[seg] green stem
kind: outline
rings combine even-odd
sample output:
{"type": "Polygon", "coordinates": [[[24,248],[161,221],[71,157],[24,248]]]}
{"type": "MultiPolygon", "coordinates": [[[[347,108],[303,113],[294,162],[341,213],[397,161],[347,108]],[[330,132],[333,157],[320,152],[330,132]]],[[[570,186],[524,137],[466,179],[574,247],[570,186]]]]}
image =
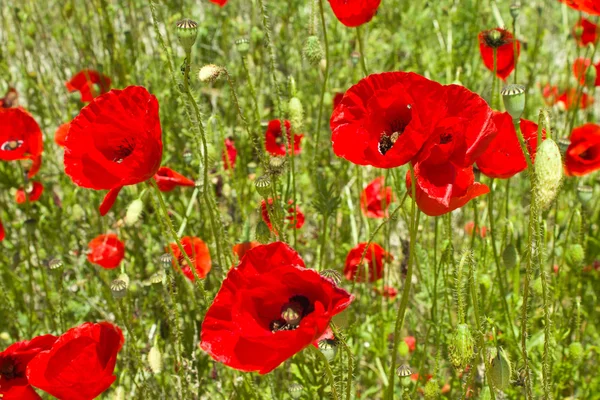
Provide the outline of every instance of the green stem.
{"type": "Polygon", "coordinates": [[[320,96],[318,116],[316,123],[316,132],[312,158],[313,168],[316,176],[317,169],[314,165],[316,162],[320,139],[324,104],[324,99],[328,81],[330,60],[329,59],[329,50],[327,32],[324,14],[323,0],[318,0],[319,6],[320,17],[324,40],[325,60],[325,67],[323,83],[322,83],[320,96]]]}
{"type": "Polygon", "coordinates": [[[316,353],[317,357],[321,359],[324,365],[326,374],[329,380],[331,388],[331,396],[333,400],[339,400],[332,370],[330,365],[325,355],[319,350],[313,346],[308,346],[316,353]]]}
{"type": "Polygon", "coordinates": [[[365,77],[369,75],[366,64],[366,61],[364,49],[364,44],[361,29],[362,31],[362,26],[358,26],[357,28],[356,26],[356,38],[358,43],[360,54],[361,66],[365,77]]]}

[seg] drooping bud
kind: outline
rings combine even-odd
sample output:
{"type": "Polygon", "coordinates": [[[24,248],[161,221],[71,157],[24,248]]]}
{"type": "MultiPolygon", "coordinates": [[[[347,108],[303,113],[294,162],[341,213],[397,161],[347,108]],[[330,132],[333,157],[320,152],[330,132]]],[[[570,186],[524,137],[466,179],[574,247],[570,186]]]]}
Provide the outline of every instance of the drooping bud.
{"type": "Polygon", "coordinates": [[[265,199],[269,197],[271,190],[271,181],[269,177],[264,175],[259,177],[255,180],[255,187],[258,193],[265,199]]]}
{"type": "Polygon", "coordinates": [[[296,97],[292,97],[289,101],[288,108],[291,126],[297,131],[302,129],[303,121],[303,116],[304,112],[302,104],[300,100],[296,97]]]}
{"type": "Polygon", "coordinates": [[[519,119],[523,113],[525,107],[526,93],[525,95],[526,90],[525,86],[517,84],[509,84],[503,88],[501,92],[504,104],[506,110],[514,120],[519,120],[519,119]]]}
{"type": "Polygon", "coordinates": [[[490,379],[496,389],[502,390],[506,389],[510,384],[511,379],[512,371],[511,363],[505,351],[501,348],[499,348],[496,355],[490,360],[490,379]]]}
{"type": "Polygon", "coordinates": [[[257,224],[255,232],[255,236],[256,240],[262,244],[266,244],[270,242],[271,233],[267,224],[262,220],[260,220],[257,224]]]}
{"type": "Polygon", "coordinates": [[[319,39],[317,36],[311,35],[306,40],[304,44],[303,51],[303,56],[312,66],[316,66],[321,60],[325,56],[319,39]]]}
{"type": "Polygon", "coordinates": [[[559,148],[552,139],[546,139],[538,148],[535,159],[534,168],[537,179],[536,192],[538,206],[543,210],[547,208],[553,201],[556,196],[562,180],[563,168],[562,161],[559,148]]]}
{"type": "Polygon", "coordinates": [[[198,77],[201,82],[207,82],[211,83],[217,80],[225,71],[223,67],[212,64],[208,64],[199,69],[198,77]]]}
{"type": "Polygon", "coordinates": [[[585,253],[583,247],[579,244],[575,244],[571,246],[565,253],[565,260],[570,267],[575,269],[579,267],[583,262],[585,257],[585,253]]]}
{"type": "Polygon", "coordinates": [[[156,344],[149,350],[148,356],[148,363],[152,372],[155,374],[161,373],[163,369],[163,364],[162,355],[159,349],[156,344]]]}
{"type": "Polygon", "coordinates": [[[468,325],[464,324],[458,324],[450,339],[449,348],[449,354],[451,363],[457,370],[461,370],[465,368],[472,358],[474,353],[474,341],[470,332],[468,325]]]}
{"type": "Polygon", "coordinates": [[[142,213],[144,205],[142,199],[136,199],[128,206],[125,217],[125,223],[127,226],[131,226],[135,224],[139,219],[142,213]]]}
{"type": "Polygon", "coordinates": [[[518,255],[516,247],[511,243],[509,243],[505,248],[502,254],[503,261],[506,268],[510,269],[514,268],[517,263],[518,259],[518,255]]]}
{"type": "Polygon", "coordinates": [[[292,398],[293,399],[300,399],[302,395],[304,389],[302,385],[298,383],[291,383],[288,388],[288,392],[292,398]]]}
{"type": "Polygon", "coordinates": [[[177,35],[180,43],[186,52],[190,52],[196,40],[198,32],[198,25],[195,21],[188,19],[183,19],[176,22],[177,31],[177,35]]]}
{"type": "Polygon", "coordinates": [[[236,46],[239,53],[243,56],[247,54],[249,52],[250,48],[250,43],[249,39],[245,38],[242,38],[235,41],[236,46]]]}
{"type": "Polygon", "coordinates": [[[577,195],[580,202],[584,205],[588,204],[591,199],[592,199],[593,195],[593,188],[590,186],[584,185],[577,187],[577,195]]]}

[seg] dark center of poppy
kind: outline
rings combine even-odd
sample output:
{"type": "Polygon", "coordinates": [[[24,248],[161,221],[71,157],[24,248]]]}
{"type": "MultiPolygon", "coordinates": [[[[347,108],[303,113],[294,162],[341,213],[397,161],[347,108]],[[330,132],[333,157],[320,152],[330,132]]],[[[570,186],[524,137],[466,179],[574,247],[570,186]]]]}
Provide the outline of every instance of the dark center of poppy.
{"type": "Polygon", "coordinates": [[[23,140],[8,140],[1,145],[0,148],[3,151],[13,151],[17,149],[23,145],[23,140]]]}
{"type": "Polygon", "coordinates": [[[128,156],[132,154],[136,146],[135,139],[129,137],[123,139],[115,148],[110,150],[110,157],[106,157],[117,163],[122,163],[128,156]]]}
{"type": "Polygon", "coordinates": [[[270,330],[274,333],[278,331],[289,330],[294,330],[298,328],[303,317],[311,313],[315,309],[306,296],[297,295],[290,298],[289,301],[282,306],[279,318],[273,320],[270,324],[270,330]]]}
{"type": "Polygon", "coordinates": [[[581,160],[589,161],[593,160],[598,157],[598,153],[600,153],[600,146],[594,146],[587,149],[583,152],[579,154],[579,158],[583,159],[581,160]]]}
{"type": "Polygon", "coordinates": [[[401,136],[411,120],[411,116],[410,112],[411,108],[410,104],[401,105],[401,110],[395,109],[393,112],[394,116],[389,123],[389,128],[381,133],[378,144],[378,151],[384,156],[394,145],[400,136],[401,136]]]}
{"type": "Polygon", "coordinates": [[[496,29],[492,29],[492,30],[485,32],[483,36],[484,41],[487,46],[493,48],[498,48],[504,45],[513,42],[506,32],[496,29]]]}
{"type": "Polygon", "coordinates": [[[10,357],[6,357],[1,359],[0,360],[0,377],[8,380],[16,378],[20,375],[17,370],[16,362],[10,357]]]}
{"type": "Polygon", "coordinates": [[[452,141],[452,135],[448,133],[442,133],[444,134],[440,135],[440,144],[446,144],[452,141]]]}

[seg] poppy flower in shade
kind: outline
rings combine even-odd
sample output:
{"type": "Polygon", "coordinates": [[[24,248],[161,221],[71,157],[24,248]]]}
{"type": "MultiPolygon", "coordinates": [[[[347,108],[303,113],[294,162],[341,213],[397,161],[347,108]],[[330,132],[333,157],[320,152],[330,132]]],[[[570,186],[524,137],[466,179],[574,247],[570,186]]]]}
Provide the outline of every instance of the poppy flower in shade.
{"type": "Polygon", "coordinates": [[[249,242],[244,242],[237,244],[232,247],[232,251],[237,255],[239,260],[241,260],[248,251],[252,249],[261,245],[259,242],[251,241],[247,241],[249,242]]]}
{"type": "Polygon", "coordinates": [[[408,336],[404,338],[404,342],[406,343],[408,347],[410,352],[414,352],[416,349],[416,338],[412,336],[408,336]]]}
{"type": "Polygon", "coordinates": [[[81,93],[81,102],[91,102],[96,97],[102,94],[107,93],[110,89],[111,81],[109,77],[96,71],[87,69],[79,72],[69,81],[66,84],[67,89],[71,92],[78,91],[81,93]]]}
{"type": "Polygon", "coordinates": [[[89,242],[88,246],[90,251],[87,257],[88,261],[93,264],[98,265],[106,269],[114,269],[120,264],[124,257],[125,249],[123,242],[121,242],[116,234],[104,234],[98,236],[89,242]]]}
{"type": "Polygon", "coordinates": [[[60,146],[63,147],[65,146],[66,137],[68,133],[70,125],[69,123],[64,123],[58,127],[55,133],[54,138],[55,143],[60,146]]]}
{"type": "Polygon", "coordinates": [[[515,67],[515,62],[520,53],[520,43],[517,39],[516,46],[517,53],[515,58],[514,43],[515,39],[510,31],[500,28],[495,28],[490,30],[480,32],[478,36],[479,42],[480,53],[483,60],[484,64],[490,71],[494,72],[494,49],[496,49],[496,75],[500,78],[504,80],[511,74],[515,67]]]}
{"type": "Polygon", "coordinates": [[[223,150],[222,157],[224,168],[226,170],[232,169],[235,167],[235,163],[237,158],[237,150],[234,144],[234,141],[230,138],[225,138],[225,149],[223,150]]]}
{"type": "Polygon", "coordinates": [[[10,161],[15,160],[29,159],[34,160],[42,155],[43,147],[43,142],[42,133],[39,126],[29,113],[20,108],[9,108],[0,111],[0,160],[10,161]]]}
{"type": "Polygon", "coordinates": [[[546,104],[546,105],[551,106],[555,105],[557,101],[560,94],[559,95],[559,90],[557,86],[553,86],[548,83],[542,88],[542,93],[543,99],[546,104]]]}
{"type": "Polygon", "coordinates": [[[574,176],[582,176],[600,169],[600,125],[589,123],[573,129],[570,140],[572,141],[566,151],[565,158],[565,167],[567,175],[574,176]]]}
{"type": "Polygon", "coordinates": [[[586,73],[589,67],[594,68],[596,73],[596,77],[594,82],[594,86],[600,86],[600,63],[592,64],[591,60],[584,58],[580,57],[574,61],[573,70],[574,76],[578,79],[581,84],[585,84],[586,78],[586,73]]]}
{"type": "Polygon", "coordinates": [[[389,72],[367,76],[349,89],[333,112],[330,122],[334,154],[358,165],[370,165],[381,168],[392,168],[406,164],[416,155],[433,132],[435,125],[443,116],[443,112],[446,108],[442,101],[444,86],[413,73],[399,72],[389,72]]]}
{"type": "Polygon", "coordinates": [[[596,15],[600,15],[600,3],[596,0],[558,0],[576,10],[584,12],[589,14],[596,15]]]}
{"type": "Polygon", "coordinates": [[[228,0],[210,0],[211,3],[219,5],[221,7],[222,7],[226,4],[228,0]]]}
{"type": "Polygon", "coordinates": [[[15,196],[15,200],[17,204],[22,204],[28,201],[33,202],[37,201],[41,196],[44,190],[42,183],[35,181],[37,182],[32,182],[25,188],[20,188],[16,191],[15,196]]]}
{"type": "Polygon", "coordinates": [[[3,98],[0,98],[0,108],[6,108],[17,107],[18,105],[18,93],[14,88],[10,87],[7,92],[3,98]]]}
{"type": "Polygon", "coordinates": [[[580,109],[585,109],[594,103],[594,98],[586,93],[581,93],[578,95],[576,88],[571,88],[563,92],[558,96],[556,100],[556,104],[557,104],[566,110],[570,110],[574,107],[578,107],[580,109]]]}
{"type": "MultiPolygon", "coordinates": [[[[467,236],[472,236],[474,231],[475,225],[474,221],[470,221],[465,224],[464,230],[467,236]]],[[[487,234],[487,230],[488,228],[484,226],[480,227],[478,226],[476,230],[475,229],[476,234],[483,238],[485,238],[487,234]]]]}
{"type": "Polygon", "coordinates": [[[330,5],[337,19],[346,26],[351,27],[357,27],[370,21],[375,15],[380,4],[381,0],[329,0],[330,5]]]}
{"type": "MultiPolygon", "coordinates": [[[[271,154],[275,156],[282,156],[286,155],[285,146],[286,143],[282,133],[280,120],[271,120],[268,125],[265,137],[265,149],[271,154]]],[[[294,154],[298,154],[302,151],[300,146],[303,135],[301,134],[294,134],[294,154]]],[[[286,128],[287,138],[289,145],[288,149],[291,149],[291,125],[289,121],[285,119],[284,123],[286,128]]]]}
{"type": "Polygon", "coordinates": [[[206,315],[202,324],[200,347],[214,359],[232,368],[244,371],[257,371],[264,375],[321,337],[326,330],[332,317],[344,310],[353,301],[353,296],[335,285],[333,281],[320,275],[314,270],[305,268],[304,262],[294,250],[281,241],[266,245],[262,245],[248,251],[238,266],[230,270],[206,315]]]}
{"type": "Polygon", "coordinates": [[[5,238],[5,230],[1,220],[0,221],[0,241],[4,240],[5,238]]]}
{"type": "Polygon", "coordinates": [[[368,281],[373,282],[381,279],[383,271],[383,265],[385,261],[393,259],[394,258],[379,245],[375,243],[371,243],[367,249],[367,243],[363,242],[351,249],[347,256],[345,261],[344,274],[346,278],[351,281],[362,282],[368,281]]]}
{"type": "MultiPolygon", "coordinates": [[[[450,163],[446,163],[440,164],[428,162],[414,164],[414,168],[416,179],[416,203],[421,211],[430,216],[437,216],[442,215],[461,207],[468,203],[472,199],[489,192],[489,188],[485,185],[474,181],[473,166],[463,168],[450,163]]],[[[409,195],[412,196],[411,181],[410,172],[407,172],[406,181],[406,185],[409,195]]]]}
{"type": "Polygon", "coordinates": [[[597,25],[589,20],[583,17],[578,20],[573,29],[573,35],[580,46],[585,46],[589,44],[595,44],[598,38],[597,33],[597,25]],[[580,33],[579,35],[578,30],[580,33]]]}
{"type": "MultiPolygon", "coordinates": [[[[198,277],[202,279],[206,277],[212,266],[209,249],[205,242],[200,239],[201,238],[185,236],[181,240],[182,247],[189,258],[194,264],[198,277]]],[[[193,272],[188,264],[184,255],[180,250],[176,243],[170,243],[170,247],[174,255],[173,264],[174,267],[179,266],[184,274],[189,280],[194,281],[195,277],[193,272]]]]}
{"type": "Polygon", "coordinates": [[[385,186],[385,177],[381,176],[376,178],[363,189],[360,199],[361,209],[364,215],[370,218],[383,218],[388,216],[388,209],[392,199],[392,188],[388,186],[385,186]]]}
{"type": "MultiPolygon", "coordinates": [[[[497,129],[497,135],[489,145],[485,151],[476,161],[479,169],[483,174],[491,178],[495,178],[506,179],[511,177],[527,168],[526,160],[521,148],[519,142],[512,118],[508,112],[494,112],[494,122],[497,129]]],[[[532,159],[534,161],[537,148],[537,133],[538,125],[533,122],[524,119],[520,119],[520,129],[523,136],[532,159]]],[[[541,135],[545,138],[545,132],[541,135]]]]}
{"type": "Polygon", "coordinates": [[[152,178],[159,169],[162,157],[162,141],[157,99],[144,88],[137,86],[130,86],[122,90],[113,90],[96,98],[88,105],[82,109],[80,113],[70,124],[70,128],[65,143],[64,163],[65,171],[78,186],[99,190],[109,190],[100,207],[100,212],[103,216],[109,211],[123,186],[136,184],[152,178]]]}
{"type": "Polygon", "coordinates": [[[124,343],[124,338],[120,328],[108,322],[92,323],[87,322],[77,327],[72,328],[59,337],[50,349],[41,352],[27,365],[27,374],[30,384],[60,399],[79,400],[92,400],[108,389],[116,379],[114,372],[117,356],[124,343]]]}
{"type": "MultiPolygon", "coordinates": [[[[298,206],[293,207],[293,201],[289,199],[288,204],[287,215],[284,219],[288,221],[288,227],[292,228],[299,229],[304,225],[305,219],[304,215],[298,206]]],[[[271,222],[269,215],[269,211],[267,208],[267,202],[263,199],[261,202],[261,215],[264,222],[268,225],[269,229],[277,235],[278,233],[274,229],[271,222]]],[[[273,199],[269,197],[268,201],[271,214],[274,212],[273,199]]]]}
{"type": "Polygon", "coordinates": [[[180,186],[195,186],[195,182],[187,178],[173,170],[165,166],[159,168],[157,172],[154,176],[157,185],[161,192],[167,192],[172,191],[175,187],[180,186]]]}
{"type": "Polygon", "coordinates": [[[56,341],[58,337],[51,335],[45,335],[36,337],[31,340],[14,343],[5,350],[0,353],[0,398],[5,399],[35,400],[41,398],[30,385],[26,374],[28,365],[33,358],[43,351],[49,350],[56,341]]]}

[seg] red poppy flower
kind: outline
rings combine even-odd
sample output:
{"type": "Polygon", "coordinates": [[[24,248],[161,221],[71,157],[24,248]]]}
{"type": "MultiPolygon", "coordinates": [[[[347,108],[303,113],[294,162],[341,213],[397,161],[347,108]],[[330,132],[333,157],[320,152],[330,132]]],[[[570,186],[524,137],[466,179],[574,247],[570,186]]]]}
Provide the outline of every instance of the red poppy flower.
{"type": "Polygon", "coordinates": [[[596,72],[596,76],[594,86],[600,86],[600,63],[592,64],[591,60],[580,57],[574,61],[573,68],[573,72],[575,77],[579,80],[582,85],[585,84],[586,78],[586,73],[587,69],[591,67],[595,68],[596,72]]]}
{"type": "Polygon", "coordinates": [[[15,399],[26,400],[35,400],[41,398],[30,385],[26,374],[28,363],[42,351],[49,350],[58,338],[50,334],[36,337],[31,340],[14,343],[5,350],[0,353],[0,397],[4,400],[15,399]]]}
{"type": "MultiPolygon", "coordinates": [[[[193,263],[198,276],[202,279],[206,277],[212,266],[210,254],[208,246],[200,238],[186,236],[181,239],[181,243],[185,252],[193,263]]],[[[170,247],[175,257],[173,260],[173,266],[175,267],[179,266],[184,274],[189,280],[194,281],[195,277],[183,254],[180,250],[176,243],[170,243],[170,247]]]]}
{"type": "Polygon", "coordinates": [[[544,102],[549,106],[551,106],[555,105],[558,100],[559,94],[559,90],[557,86],[553,86],[548,83],[542,88],[542,94],[544,102]]]}
{"type": "Polygon", "coordinates": [[[363,282],[367,281],[372,282],[379,280],[382,276],[384,261],[394,259],[391,255],[385,251],[382,247],[375,243],[371,243],[367,249],[367,243],[363,242],[351,249],[346,258],[344,270],[345,277],[351,281],[363,282]],[[360,263],[362,258],[362,266],[360,263]]]}
{"type": "Polygon", "coordinates": [[[578,20],[573,29],[573,35],[580,46],[585,46],[589,44],[595,44],[598,38],[597,33],[597,25],[589,20],[583,17],[578,20]],[[580,30],[581,34],[579,36],[577,31],[580,30]]]}
{"type": "Polygon", "coordinates": [[[7,92],[3,98],[0,98],[0,108],[6,108],[17,107],[18,105],[18,93],[14,88],[10,87],[7,92]]]}
{"type": "MultiPolygon", "coordinates": [[[[465,224],[464,230],[467,236],[472,236],[474,231],[475,225],[474,221],[470,221],[465,224]]],[[[476,230],[476,235],[477,233],[480,237],[485,238],[487,234],[487,227],[483,226],[482,228],[478,226],[476,230]]]]}
{"type": "Polygon", "coordinates": [[[304,262],[296,252],[284,243],[276,242],[266,245],[262,245],[248,251],[238,266],[230,270],[204,319],[201,330],[201,347],[214,359],[230,367],[244,371],[257,371],[261,374],[266,374],[319,338],[326,330],[332,317],[345,309],[353,301],[353,296],[313,270],[305,268],[304,262]]]}
{"type": "Polygon", "coordinates": [[[478,36],[479,42],[480,53],[483,60],[484,64],[490,71],[494,72],[494,48],[496,48],[496,75],[500,78],[504,80],[509,76],[514,69],[516,60],[520,53],[520,43],[517,39],[516,50],[517,48],[517,55],[515,58],[514,43],[515,40],[512,34],[507,30],[499,28],[495,28],[490,30],[480,32],[478,36]]]}
{"type": "Polygon", "coordinates": [[[228,0],[210,0],[211,3],[219,5],[221,7],[222,7],[226,4],[228,0]]]}
{"type": "Polygon", "coordinates": [[[416,349],[416,338],[412,336],[408,336],[404,338],[404,342],[406,343],[408,347],[410,352],[414,352],[416,349]]]}
{"type": "Polygon", "coordinates": [[[573,176],[582,176],[600,169],[600,125],[589,123],[573,129],[571,136],[571,142],[565,154],[565,166],[567,175],[573,176]]]}
{"type": "Polygon", "coordinates": [[[60,146],[63,147],[65,146],[66,137],[68,133],[70,125],[70,123],[64,123],[58,127],[55,133],[54,138],[55,143],[60,146]]]}
{"type": "Polygon", "coordinates": [[[34,159],[42,154],[43,148],[43,142],[42,133],[39,126],[29,113],[20,108],[11,108],[0,111],[0,159],[8,161],[27,159],[34,159]]]}
{"type": "Polygon", "coordinates": [[[383,297],[387,298],[391,301],[395,299],[396,298],[398,294],[398,290],[395,288],[387,285],[383,287],[383,290],[377,287],[373,288],[375,292],[376,293],[383,296],[383,297]]]}
{"type": "Polygon", "coordinates": [[[558,0],[566,4],[573,9],[594,15],[600,15],[600,3],[596,0],[558,0]]]}
{"type": "MultiPolygon", "coordinates": [[[[484,152],[477,160],[477,165],[483,174],[489,177],[494,178],[506,179],[511,177],[527,168],[527,164],[519,142],[512,118],[507,112],[502,113],[498,112],[494,112],[493,120],[497,129],[497,135],[484,152]]],[[[524,119],[520,119],[520,129],[526,142],[528,150],[534,161],[537,148],[537,132],[538,126],[533,122],[524,119]]],[[[545,138],[545,131],[542,136],[545,138]]]]}
{"type": "MultiPolygon", "coordinates": [[[[286,155],[285,146],[285,140],[282,133],[280,120],[271,120],[268,125],[265,137],[265,146],[267,151],[274,156],[286,155]]],[[[294,134],[294,154],[298,154],[302,151],[300,146],[303,135],[301,134],[294,134]]],[[[289,143],[288,151],[291,147],[291,126],[289,121],[285,119],[284,123],[286,128],[287,139],[289,143]]]]}
{"type": "Polygon", "coordinates": [[[370,21],[375,15],[380,4],[381,0],[329,0],[330,5],[337,19],[346,26],[351,27],[357,27],[370,21]]]}
{"type": "Polygon", "coordinates": [[[45,187],[41,183],[36,181],[29,184],[27,188],[20,188],[16,191],[15,196],[15,200],[17,204],[22,204],[28,201],[33,202],[37,201],[41,196],[45,187]]]}
{"type": "Polygon", "coordinates": [[[574,107],[578,107],[580,109],[585,109],[589,106],[594,103],[594,98],[585,93],[577,94],[577,88],[572,88],[565,91],[558,96],[556,103],[558,104],[566,110],[570,110],[574,107]],[[577,100],[579,97],[579,103],[577,100]]]}
{"type": "Polygon", "coordinates": [[[344,94],[343,92],[336,92],[333,98],[332,104],[333,102],[333,109],[335,109],[340,103],[343,98],[344,94]]]}
{"type": "Polygon", "coordinates": [[[1,220],[0,221],[0,241],[3,241],[5,238],[5,230],[1,220]]]}
{"type": "MultiPolygon", "coordinates": [[[[305,221],[305,217],[298,206],[293,207],[293,201],[289,199],[288,204],[287,215],[285,218],[288,222],[288,227],[294,228],[294,220],[295,222],[295,229],[299,229],[303,226],[305,221]]],[[[267,208],[267,204],[264,199],[261,202],[261,215],[264,222],[268,225],[269,229],[277,235],[278,233],[274,229],[271,222],[269,215],[269,211],[267,208]]],[[[269,197],[268,202],[272,213],[274,212],[273,199],[269,197]]]]}
{"type": "Polygon", "coordinates": [[[78,186],[99,190],[110,190],[99,209],[102,216],[109,211],[122,187],[146,181],[155,175],[159,168],[162,156],[162,148],[161,129],[158,111],[158,101],[144,87],[131,86],[121,90],[113,90],[94,99],[90,104],[83,108],[78,116],[71,122],[69,132],[65,142],[65,152],[64,157],[65,171],[78,186]]]}
{"type": "MultiPolygon", "coordinates": [[[[489,192],[489,188],[485,185],[474,181],[473,166],[462,168],[451,163],[437,164],[435,163],[425,162],[423,163],[417,163],[414,167],[416,178],[416,203],[421,211],[430,216],[437,216],[442,215],[461,207],[468,203],[472,199],[489,192]]],[[[410,171],[406,177],[406,185],[409,195],[412,196],[410,171]]]]}
{"type": "Polygon", "coordinates": [[[244,242],[237,244],[232,247],[233,252],[237,255],[239,260],[241,260],[248,251],[252,249],[261,245],[259,242],[251,241],[247,241],[249,242],[244,242]]]}
{"type": "Polygon", "coordinates": [[[154,178],[160,191],[163,192],[167,192],[172,191],[175,187],[180,186],[195,186],[195,182],[187,178],[173,170],[165,166],[159,168],[157,172],[154,176],[154,178]]]}
{"type": "Polygon", "coordinates": [[[223,164],[225,170],[232,169],[235,167],[235,163],[237,158],[237,150],[232,139],[226,137],[225,142],[225,148],[222,155],[223,164]]]}
{"type": "Polygon", "coordinates": [[[87,258],[90,263],[98,265],[106,269],[111,269],[115,268],[120,264],[124,257],[125,249],[123,242],[121,242],[116,234],[104,234],[98,236],[89,242],[88,246],[90,251],[87,258]]]}
{"type": "Polygon", "coordinates": [[[364,215],[370,218],[383,218],[388,216],[388,209],[392,199],[392,188],[388,186],[384,186],[385,177],[381,176],[376,178],[363,189],[360,199],[361,209],[364,215]]]}
{"type": "Polygon", "coordinates": [[[94,70],[85,69],[79,72],[69,81],[66,84],[67,89],[71,92],[78,91],[81,93],[81,102],[91,102],[96,97],[102,94],[107,93],[110,89],[111,81],[109,77],[94,70]]]}
{"type": "Polygon", "coordinates": [[[117,356],[124,343],[124,338],[120,328],[108,322],[94,323],[88,322],[71,329],[59,337],[50,349],[41,352],[27,365],[27,374],[30,384],[60,399],[79,400],[92,400],[108,389],[116,379],[114,372],[117,356]]]}

